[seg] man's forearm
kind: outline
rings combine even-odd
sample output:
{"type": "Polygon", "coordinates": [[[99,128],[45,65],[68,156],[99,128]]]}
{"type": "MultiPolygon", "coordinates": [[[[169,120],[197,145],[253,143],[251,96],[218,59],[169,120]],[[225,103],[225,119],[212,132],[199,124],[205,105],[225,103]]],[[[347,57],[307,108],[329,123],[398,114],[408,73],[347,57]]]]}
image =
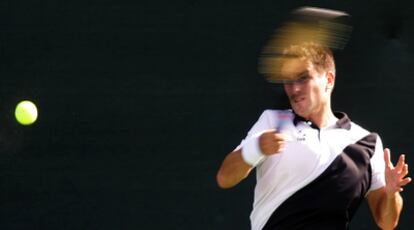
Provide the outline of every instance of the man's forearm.
{"type": "Polygon", "coordinates": [[[380,214],[381,212],[379,224],[382,229],[387,230],[391,230],[395,228],[397,226],[402,208],[403,204],[403,201],[401,196],[399,192],[396,192],[390,195],[385,193],[382,200],[380,207],[380,214]]]}
{"type": "Polygon", "coordinates": [[[236,185],[248,175],[253,167],[245,163],[241,155],[241,150],[238,150],[231,153],[226,157],[221,166],[217,174],[217,181],[218,185],[222,188],[230,188],[236,185]]]}

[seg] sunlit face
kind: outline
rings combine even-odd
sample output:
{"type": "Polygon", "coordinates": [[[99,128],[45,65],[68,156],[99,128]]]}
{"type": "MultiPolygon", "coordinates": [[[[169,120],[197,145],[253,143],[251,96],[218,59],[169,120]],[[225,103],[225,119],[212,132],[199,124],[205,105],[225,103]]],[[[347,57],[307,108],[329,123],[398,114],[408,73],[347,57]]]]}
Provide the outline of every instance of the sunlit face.
{"type": "Polygon", "coordinates": [[[327,72],[318,73],[311,62],[298,58],[286,60],[282,67],[282,75],[289,79],[299,79],[292,82],[288,82],[284,84],[285,91],[288,97],[292,108],[296,114],[310,120],[314,116],[320,116],[330,103],[330,94],[332,87],[329,86],[328,81],[327,72]]]}

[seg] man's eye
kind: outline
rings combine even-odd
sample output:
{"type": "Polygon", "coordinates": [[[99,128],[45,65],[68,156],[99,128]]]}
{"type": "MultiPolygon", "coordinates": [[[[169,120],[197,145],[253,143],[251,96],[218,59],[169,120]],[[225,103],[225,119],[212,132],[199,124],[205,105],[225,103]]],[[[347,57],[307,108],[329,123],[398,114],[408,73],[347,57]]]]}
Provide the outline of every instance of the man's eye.
{"type": "Polygon", "coordinates": [[[298,82],[304,82],[309,79],[309,76],[308,75],[304,75],[300,77],[299,78],[297,81],[298,82]]]}

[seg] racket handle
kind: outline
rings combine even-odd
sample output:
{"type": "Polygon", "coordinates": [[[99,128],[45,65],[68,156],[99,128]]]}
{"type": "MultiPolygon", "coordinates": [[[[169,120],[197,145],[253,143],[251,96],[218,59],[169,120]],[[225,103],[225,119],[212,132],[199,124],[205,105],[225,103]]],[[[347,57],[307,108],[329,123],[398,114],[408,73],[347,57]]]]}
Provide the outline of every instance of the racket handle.
{"type": "Polygon", "coordinates": [[[290,127],[292,124],[292,114],[282,113],[278,115],[278,121],[277,125],[276,130],[278,133],[282,133],[287,135],[287,141],[292,141],[294,136],[292,129],[290,127]]]}

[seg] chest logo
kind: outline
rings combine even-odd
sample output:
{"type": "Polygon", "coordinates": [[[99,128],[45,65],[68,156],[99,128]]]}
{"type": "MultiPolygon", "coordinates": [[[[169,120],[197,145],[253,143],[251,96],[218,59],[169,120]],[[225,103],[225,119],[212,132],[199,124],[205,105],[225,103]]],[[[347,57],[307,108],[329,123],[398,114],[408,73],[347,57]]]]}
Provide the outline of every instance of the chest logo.
{"type": "Polygon", "coordinates": [[[302,142],[302,141],[306,141],[306,134],[302,131],[304,130],[298,130],[298,132],[296,136],[296,140],[302,142]]]}

